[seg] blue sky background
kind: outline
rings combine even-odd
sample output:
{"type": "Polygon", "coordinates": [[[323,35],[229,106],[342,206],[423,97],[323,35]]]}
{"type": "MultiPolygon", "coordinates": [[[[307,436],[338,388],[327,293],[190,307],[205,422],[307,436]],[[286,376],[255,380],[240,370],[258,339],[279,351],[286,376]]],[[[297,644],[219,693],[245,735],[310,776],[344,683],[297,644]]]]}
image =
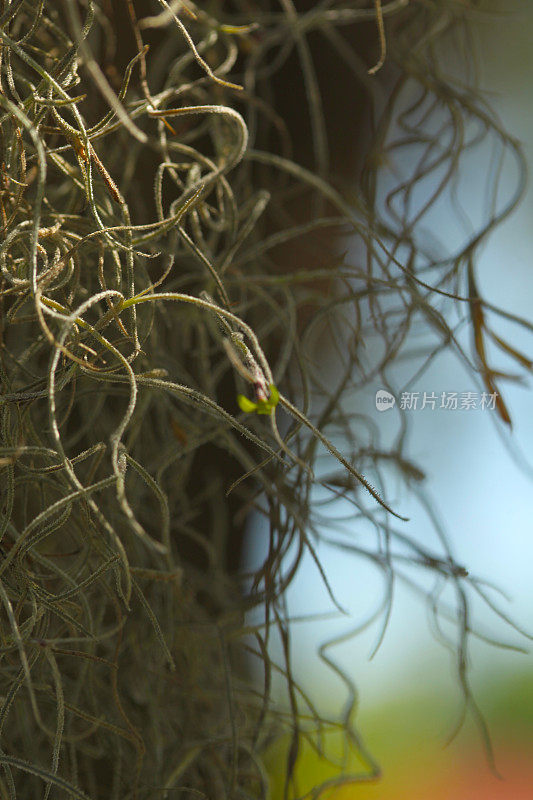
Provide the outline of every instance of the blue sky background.
{"type": "MultiPolygon", "coordinates": [[[[519,624],[533,632],[533,470],[527,463],[533,463],[533,397],[530,385],[500,384],[514,423],[511,436],[488,410],[444,411],[427,409],[412,411],[408,450],[410,457],[427,473],[426,490],[439,516],[456,559],[474,574],[494,583],[507,593],[507,600],[493,591],[492,596],[519,624]]],[[[330,653],[354,679],[364,706],[394,695],[402,685],[429,684],[452,698],[459,695],[452,657],[433,637],[424,601],[398,582],[387,633],[377,654],[369,661],[380,631],[379,623],[333,649],[330,653]]],[[[372,565],[322,545],[317,552],[336,594],[351,616],[295,623],[292,628],[294,673],[318,705],[330,711],[346,697],[341,682],[318,658],[317,649],[324,641],[358,627],[372,613],[383,590],[383,579],[372,565]]],[[[528,163],[533,165],[533,105],[531,101],[533,10],[530,4],[506,4],[506,18],[488,18],[477,26],[480,81],[506,128],[522,142],[528,163]]],[[[531,320],[533,305],[533,192],[530,188],[519,209],[490,238],[479,259],[478,279],[483,296],[503,308],[531,320]]],[[[311,558],[306,558],[288,593],[288,607],[293,616],[335,612],[311,558]]],[[[441,355],[409,390],[422,392],[481,391],[482,387],[456,358],[447,353],[441,355]]],[[[411,518],[409,523],[398,523],[396,527],[440,553],[436,532],[418,501],[394,484],[392,472],[388,481],[388,498],[397,498],[394,507],[411,518]]],[[[504,671],[533,669],[533,656],[502,651],[478,642],[473,648],[472,663],[474,683],[504,671]]],[[[483,210],[483,153],[466,164],[461,189],[462,203],[475,224],[483,210]]],[[[379,413],[374,407],[378,382],[354,400],[357,410],[370,416],[379,429],[384,446],[393,439],[399,425],[396,410],[379,413]]],[[[441,206],[425,222],[433,237],[452,251],[464,235],[455,215],[441,206]]],[[[528,643],[480,603],[474,606],[476,623],[483,632],[523,646],[528,643]]],[[[533,355],[533,335],[500,319],[494,329],[522,352],[533,355]]],[[[399,387],[408,381],[414,369],[407,362],[395,370],[395,382],[399,387]]],[[[517,176],[510,161],[502,181],[503,190],[511,189],[517,176]]],[[[255,543],[267,540],[260,521],[251,533],[255,543]]],[[[351,511],[340,503],[327,513],[343,518],[351,511]]],[[[503,355],[491,359],[504,369],[510,365],[503,355]]],[[[357,522],[357,537],[373,534],[357,522]]],[[[432,585],[420,570],[416,575],[427,588],[432,585]]],[[[279,653],[279,643],[272,642],[273,654],[279,653]]],[[[372,345],[367,346],[367,358],[372,358],[372,345]]],[[[331,462],[324,463],[325,472],[332,468],[331,462]]],[[[323,534],[334,535],[330,525],[323,534]]],[[[260,557],[258,549],[250,558],[260,557]]]]}

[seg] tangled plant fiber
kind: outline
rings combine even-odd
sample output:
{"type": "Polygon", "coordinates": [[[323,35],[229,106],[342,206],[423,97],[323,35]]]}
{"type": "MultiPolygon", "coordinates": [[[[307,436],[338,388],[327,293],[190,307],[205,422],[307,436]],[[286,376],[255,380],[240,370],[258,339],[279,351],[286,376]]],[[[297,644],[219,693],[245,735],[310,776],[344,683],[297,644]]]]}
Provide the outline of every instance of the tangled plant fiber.
{"type": "MultiPolygon", "coordinates": [[[[475,92],[446,76],[443,65],[450,46],[468,53],[468,19],[477,4],[450,0],[321,2],[301,9],[290,0],[198,4],[182,1],[2,0],[0,11],[1,392],[0,403],[0,798],[35,798],[259,797],[269,792],[261,755],[269,738],[289,729],[288,793],[302,730],[309,738],[327,724],[308,702],[307,729],[300,718],[301,693],[292,676],[284,594],[305,552],[315,554],[318,514],[312,502],[313,485],[353,503],[355,519],[372,519],[379,534],[377,547],[343,543],[357,557],[371,558],[391,582],[397,567],[394,545],[455,590],[458,672],[467,705],[475,710],[467,679],[470,592],[490,597],[445,548],[439,556],[409,539],[386,495],[382,464],[393,462],[413,492],[424,476],[403,454],[403,437],[394,451],[381,451],[371,425],[361,428],[343,408],[344,394],[388,373],[410,331],[421,323],[439,334],[438,350],[453,349],[495,392],[498,376],[486,361],[487,336],[528,370],[532,363],[489,328],[488,316],[497,314],[476,288],[475,254],[483,238],[516,204],[523,185],[502,209],[496,201],[479,229],[456,255],[436,258],[418,237],[420,219],[457,178],[461,156],[491,136],[520,161],[520,151],[475,92]],[[312,52],[319,36],[371,107],[372,131],[360,153],[360,178],[357,193],[331,164],[332,133],[312,52]],[[254,509],[269,516],[269,556],[244,587],[234,561],[244,519],[254,509]],[[287,61],[295,57],[301,66],[298,81],[307,105],[309,134],[300,142],[276,107],[287,61]],[[315,362],[317,331],[326,330],[339,349],[338,385],[326,387],[315,362]],[[377,188],[383,165],[406,147],[417,163],[388,193],[384,210],[377,188]],[[458,306],[473,330],[473,357],[464,349],[446,319],[449,305],[458,306]],[[275,669],[286,677],[291,714],[275,713],[268,690],[275,669]],[[362,366],[359,342],[368,335],[381,343],[380,356],[369,370],[362,366]],[[353,236],[363,254],[359,265],[347,264],[338,247],[339,236],[353,236]],[[287,663],[272,664],[267,647],[270,627],[279,629],[287,663]],[[441,177],[423,207],[413,211],[412,194],[432,174],[441,177]],[[337,461],[339,470],[320,482],[314,475],[324,447],[337,461]],[[265,685],[258,689],[242,667],[246,656],[261,662],[265,685]],[[370,45],[370,63],[349,37],[360,28],[370,45]],[[245,612],[260,605],[265,624],[245,624],[245,612]],[[296,542],[298,553],[288,569],[284,557],[296,542]],[[135,44],[126,61],[125,39],[135,44]]],[[[366,777],[378,772],[351,725],[355,696],[350,676],[343,676],[324,647],[322,656],[345,679],[350,697],[343,721],[348,739],[368,763],[366,777]]],[[[498,198],[498,166],[492,172],[491,196],[498,198]]],[[[509,411],[498,392],[499,415],[510,423],[509,411]]],[[[434,618],[445,612],[434,597],[434,618]]],[[[390,594],[380,611],[388,619],[390,594]]]]}

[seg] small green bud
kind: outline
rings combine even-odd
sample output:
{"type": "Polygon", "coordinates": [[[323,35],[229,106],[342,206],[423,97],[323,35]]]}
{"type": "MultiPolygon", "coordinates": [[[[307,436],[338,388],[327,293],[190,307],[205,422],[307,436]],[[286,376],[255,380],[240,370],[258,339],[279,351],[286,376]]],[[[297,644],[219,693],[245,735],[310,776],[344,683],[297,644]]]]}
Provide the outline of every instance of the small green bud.
{"type": "Polygon", "coordinates": [[[270,384],[270,397],[266,400],[259,400],[255,402],[240,393],[237,397],[237,402],[242,411],[246,413],[252,413],[254,412],[258,414],[269,415],[273,412],[279,401],[279,393],[276,386],[274,384],[270,384]]]}

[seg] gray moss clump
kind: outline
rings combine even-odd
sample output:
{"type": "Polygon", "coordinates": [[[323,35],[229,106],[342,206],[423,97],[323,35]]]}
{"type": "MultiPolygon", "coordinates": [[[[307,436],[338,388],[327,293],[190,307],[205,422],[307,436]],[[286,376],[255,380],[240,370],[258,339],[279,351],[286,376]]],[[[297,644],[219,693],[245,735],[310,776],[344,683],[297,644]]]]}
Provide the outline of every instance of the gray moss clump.
{"type": "MultiPolygon", "coordinates": [[[[414,325],[433,326],[441,346],[465,356],[490,391],[498,381],[485,355],[490,309],[477,291],[475,256],[482,239],[517,202],[522,186],[504,208],[492,207],[486,221],[457,254],[435,258],[418,235],[410,198],[418,183],[445,170],[429,207],[452,185],[463,154],[488,135],[520,160],[520,152],[473,90],[455,83],[442,72],[443,53],[468,53],[468,21],[475,3],[381,1],[305,4],[240,1],[225,3],[15,0],[0,9],[0,299],[2,315],[0,347],[0,798],[45,797],[116,800],[181,797],[231,798],[267,796],[268,782],[261,759],[266,743],[288,730],[287,793],[304,723],[297,712],[303,700],[292,676],[284,594],[305,551],[314,553],[317,517],[310,493],[319,482],[330,499],[344,497],[384,535],[375,547],[351,547],[354,557],[372,558],[390,582],[395,571],[394,542],[401,542],[411,559],[454,587],[459,634],[456,644],[458,674],[468,706],[476,711],[466,676],[469,596],[485,592],[447,552],[428,552],[409,539],[386,490],[382,466],[393,463],[413,492],[424,478],[399,447],[383,453],[371,421],[355,422],[341,404],[347,392],[387,373],[414,325]],[[318,43],[332,52],[346,79],[339,106],[352,90],[366,102],[368,125],[351,166],[359,172],[357,192],[336,162],[332,114],[314,63],[318,43]],[[238,559],[246,517],[254,509],[269,516],[269,557],[243,582],[238,559]],[[403,145],[416,154],[413,170],[388,195],[390,214],[383,215],[376,186],[383,167],[403,145]],[[317,337],[338,345],[339,367],[335,385],[325,386],[316,359],[317,337]],[[447,322],[446,308],[462,307],[473,330],[472,356],[463,351],[447,322]],[[290,713],[276,713],[269,696],[273,670],[281,670],[287,681],[290,713]],[[294,92],[306,107],[305,137],[278,110],[294,92]],[[267,649],[270,628],[277,628],[285,645],[286,663],[274,666],[267,649]],[[361,369],[359,342],[368,336],[381,344],[372,370],[361,369]],[[338,466],[328,481],[316,479],[318,460],[328,450],[338,466]],[[341,238],[351,235],[361,249],[361,263],[346,263],[341,238]],[[428,137],[424,122],[438,112],[446,135],[428,137]],[[256,686],[248,673],[249,658],[261,664],[265,685],[256,686]],[[248,609],[263,607],[265,624],[255,627],[245,621],[248,609]],[[289,568],[282,558],[297,541],[297,555],[289,568]],[[412,87],[407,107],[402,91],[412,87]]],[[[349,701],[343,722],[353,748],[362,746],[351,725],[355,700],[350,676],[345,675],[349,701]]],[[[500,339],[498,344],[526,368],[531,363],[500,339]]],[[[311,727],[320,731],[324,723],[310,705],[311,727]]],[[[499,417],[509,421],[508,410],[499,395],[499,417]]],[[[498,177],[495,169],[490,190],[496,198],[498,177]]],[[[370,775],[378,768],[366,755],[370,775]]]]}

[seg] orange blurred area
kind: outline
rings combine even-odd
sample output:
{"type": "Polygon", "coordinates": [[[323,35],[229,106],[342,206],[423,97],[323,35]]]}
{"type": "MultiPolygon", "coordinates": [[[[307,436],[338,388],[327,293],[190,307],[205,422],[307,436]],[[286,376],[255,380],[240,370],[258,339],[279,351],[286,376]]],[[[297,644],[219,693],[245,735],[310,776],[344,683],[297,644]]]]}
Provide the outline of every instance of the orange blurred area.
{"type": "Polygon", "coordinates": [[[296,765],[288,794],[283,794],[289,741],[278,742],[268,755],[267,761],[272,782],[271,793],[272,800],[303,798],[326,800],[533,800],[533,675],[507,675],[484,687],[480,708],[489,727],[495,764],[491,768],[491,758],[480,729],[470,719],[451,742],[446,743],[450,733],[449,722],[454,713],[450,699],[438,691],[432,696],[421,691],[415,695],[398,686],[398,700],[365,710],[358,727],[364,735],[365,746],[379,765],[382,777],[348,782],[349,774],[367,775],[371,773],[371,763],[355,750],[347,756],[345,737],[337,726],[332,725],[322,735],[314,737],[309,727],[306,737],[300,736],[296,765]],[[317,787],[326,782],[331,783],[317,794],[317,787]]]}
{"type": "MultiPolygon", "coordinates": [[[[426,763],[423,768],[413,763],[406,762],[402,768],[397,767],[374,785],[354,784],[325,793],[323,797],[332,800],[347,800],[371,798],[380,798],[387,800],[533,800],[533,765],[531,754],[509,752],[504,755],[500,751],[498,762],[502,777],[498,778],[490,772],[486,760],[466,750],[461,759],[457,758],[456,762],[443,767],[436,758],[434,763],[426,763]]],[[[413,754],[414,762],[417,754],[413,754]]]]}
{"type": "MultiPolygon", "coordinates": [[[[382,763],[383,774],[380,778],[372,781],[351,782],[337,787],[327,788],[318,795],[313,795],[313,789],[326,780],[333,778],[342,779],[342,775],[321,764],[317,757],[304,756],[298,770],[297,789],[291,796],[319,797],[323,800],[533,800],[533,746],[530,742],[518,744],[506,750],[497,747],[497,765],[500,777],[492,772],[485,754],[479,752],[479,748],[472,746],[463,747],[460,754],[434,751],[431,758],[426,753],[421,760],[416,749],[405,753],[403,759],[387,758],[382,763]]],[[[272,796],[275,800],[283,796],[281,782],[275,779],[272,796]]]]}

